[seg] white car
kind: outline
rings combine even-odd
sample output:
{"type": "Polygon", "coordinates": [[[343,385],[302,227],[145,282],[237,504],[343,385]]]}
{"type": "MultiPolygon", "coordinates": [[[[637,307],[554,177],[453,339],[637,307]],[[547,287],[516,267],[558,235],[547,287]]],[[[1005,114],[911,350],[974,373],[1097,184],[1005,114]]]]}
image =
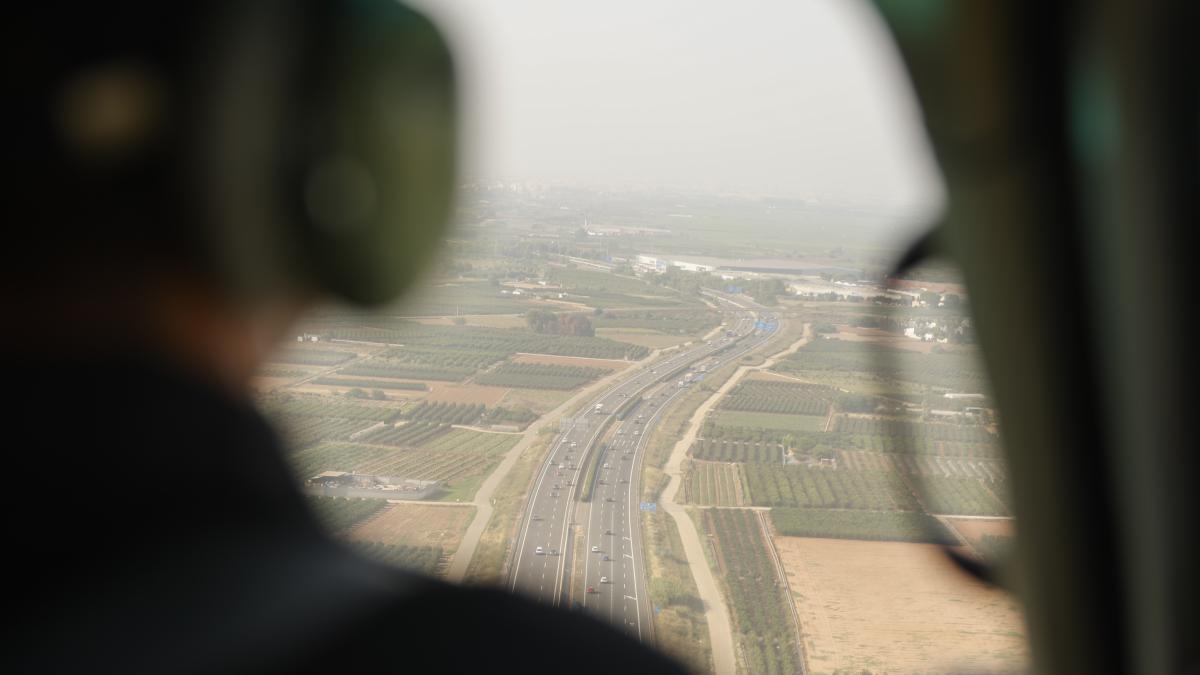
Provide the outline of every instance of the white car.
{"type": "Polygon", "coordinates": [[[610,468],[610,464],[606,462],[603,464],[603,468],[605,469],[610,468]]]}
{"type": "Polygon", "coordinates": [[[597,546],[592,546],[591,551],[594,552],[599,552],[599,547],[597,546]]]}
{"type": "Polygon", "coordinates": [[[605,575],[600,578],[600,584],[604,584],[608,583],[608,579],[605,575]]]}
{"type": "Polygon", "coordinates": [[[535,554],[538,555],[543,555],[544,551],[543,547],[539,546],[535,548],[535,554]]]}

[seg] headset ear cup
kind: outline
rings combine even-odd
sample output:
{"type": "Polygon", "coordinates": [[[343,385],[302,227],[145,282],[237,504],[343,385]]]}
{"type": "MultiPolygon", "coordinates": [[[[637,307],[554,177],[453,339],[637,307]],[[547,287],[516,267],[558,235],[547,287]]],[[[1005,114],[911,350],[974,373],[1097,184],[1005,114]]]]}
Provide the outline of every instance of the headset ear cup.
{"type": "Polygon", "coordinates": [[[300,137],[294,146],[304,149],[296,164],[288,167],[291,202],[313,285],[357,304],[377,304],[391,300],[412,284],[431,259],[449,221],[456,171],[456,96],[452,63],[446,44],[434,26],[422,16],[390,0],[359,0],[339,4],[327,23],[316,26],[316,40],[305,50],[309,67],[303,69],[299,83],[301,95],[300,137]]]}
{"type": "Polygon", "coordinates": [[[455,79],[449,49],[437,29],[424,17],[392,0],[251,0],[227,4],[228,13],[215,20],[197,68],[206,75],[198,99],[203,112],[194,150],[204,218],[215,270],[233,296],[250,302],[297,293],[327,294],[366,306],[391,301],[416,280],[445,234],[451,208],[455,177],[457,125],[455,79]]]}

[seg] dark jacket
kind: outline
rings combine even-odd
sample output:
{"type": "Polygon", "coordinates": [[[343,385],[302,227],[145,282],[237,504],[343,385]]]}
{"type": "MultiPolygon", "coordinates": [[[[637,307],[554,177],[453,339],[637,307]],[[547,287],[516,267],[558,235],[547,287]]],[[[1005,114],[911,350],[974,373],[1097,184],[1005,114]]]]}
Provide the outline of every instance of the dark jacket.
{"type": "Polygon", "coordinates": [[[494,673],[555,671],[615,675],[682,672],[677,665],[598,622],[577,613],[548,609],[500,591],[460,588],[365,561],[320,530],[286,466],[279,441],[256,411],[201,382],[145,358],[118,361],[37,363],[16,368],[8,419],[6,512],[10,572],[7,613],[15,625],[6,632],[2,672],[119,672],[123,673],[348,672],[494,673]]]}

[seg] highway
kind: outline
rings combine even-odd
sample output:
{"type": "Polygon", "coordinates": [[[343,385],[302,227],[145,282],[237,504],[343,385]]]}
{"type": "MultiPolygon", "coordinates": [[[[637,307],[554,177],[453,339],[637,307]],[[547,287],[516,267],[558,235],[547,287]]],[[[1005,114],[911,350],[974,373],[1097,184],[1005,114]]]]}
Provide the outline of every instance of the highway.
{"type": "Polygon", "coordinates": [[[510,568],[510,589],[552,606],[565,605],[572,592],[572,545],[576,537],[583,541],[583,578],[575,581],[574,598],[585,610],[619,627],[638,639],[649,640],[650,604],[646,590],[639,522],[640,468],[648,436],[672,402],[689,389],[681,380],[690,367],[710,371],[738,358],[767,340],[773,333],[755,329],[755,314],[764,310],[745,299],[713,294],[717,302],[736,311],[728,334],[686,348],[636,372],[596,397],[575,418],[565,421],[539,471],[525,509],[510,568]],[[584,506],[578,503],[591,452],[599,452],[592,501],[584,506]],[[612,414],[632,398],[639,401],[620,421],[612,414]],[[579,523],[573,521],[577,505],[582,516],[579,523]]]}

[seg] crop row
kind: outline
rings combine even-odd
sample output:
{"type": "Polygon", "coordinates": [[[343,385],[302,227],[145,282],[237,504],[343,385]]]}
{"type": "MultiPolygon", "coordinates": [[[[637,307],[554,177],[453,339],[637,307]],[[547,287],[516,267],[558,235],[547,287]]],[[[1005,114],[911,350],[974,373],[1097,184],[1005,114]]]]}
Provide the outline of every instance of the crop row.
{"type": "Polygon", "coordinates": [[[752,380],[740,384],[722,401],[722,407],[728,410],[790,414],[795,415],[825,415],[835,392],[832,388],[802,383],[759,381],[752,380]]]}
{"type": "Polygon", "coordinates": [[[894,470],[921,475],[974,478],[986,481],[997,481],[1005,476],[1004,465],[1000,462],[989,459],[978,459],[942,456],[850,451],[841,451],[839,467],[855,470],[894,470]]]}
{"type": "Polygon", "coordinates": [[[782,443],[785,436],[789,435],[786,430],[755,427],[736,426],[716,423],[712,418],[705,421],[700,434],[705,438],[717,441],[746,441],[758,443],[782,443]]]}
{"type": "Polygon", "coordinates": [[[421,401],[415,405],[404,409],[401,415],[405,420],[453,424],[469,424],[478,421],[485,411],[484,404],[421,401]]]}
{"type": "Polygon", "coordinates": [[[903,420],[894,421],[882,418],[847,416],[839,416],[836,421],[835,431],[860,435],[895,436],[911,437],[916,439],[934,441],[946,441],[964,443],[989,443],[995,441],[995,435],[978,425],[963,425],[932,423],[914,423],[903,420]]]}
{"type": "Polygon", "coordinates": [[[326,470],[349,471],[370,475],[394,476],[419,480],[432,480],[447,482],[463,477],[480,473],[494,464],[494,457],[473,452],[451,452],[346,443],[326,443],[294,454],[291,458],[294,469],[300,476],[308,478],[326,470]]]}
{"type": "Polygon", "coordinates": [[[475,382],[485,385],[544,389],[567,390],[576,388],[609,373],[604,369],[547,364],[515,363],[510,362],[501,365],[493,370],[475,377],[475,382]]]}
{"type": "Polygon", "coordinates": [[[482,455],[506,451],[514,445],[519,440],[520,436],[512,434],[488,433],[464,429],[453,429],[447,434],[440,436],[424,445],[423,449],[433,452],[443,452],[470,453],[482,455]]]}
{"type": "Polygon", "coordinates": [[[730,440],[718,440],[702,438],[694,442],[691,448],[691,454],[695,459],[728,462],[770,462],[781,463],[784,446],[780,443],[730,440]]]}
{"type": "Polygon", "coordinates": [[[627,328],[656,330],[667,333],[696,334],[719,324],[719,315],[708,310],[688,310],[629,310],[604,312],[601,316],[594,318],[593,321],[597,328],[627,328]]]}
{"type": "Polygon", "coordinates": [[[405,347],[389,353],[402,354],[405,349],[437,349],[449,352],[482,352],[502,356],[520,352],[556,355],[617,359],[640,359],[650,352],[647,348],[604,338],[537,334],[526,330],[430,325],[411,322],[397,322],[385,327],[346,326],[333,328],[332,332],[336,337],[361,340],[404,343],[405,347]]]}
{"type": "Polygon", "coordinates": [[[393,363],[377,360],[354,364],[338,371],[339,375],[425,380],[452,381],[456,382],[461,381],[475,372],[475,368],[465,367],[437,366],[401,363],[393,363]]]}
{"type": "Polygon", "coordinates": [[[342,402],[328,397],[304,396],[267,403],[266,407],[269,414],[276,413],[321,417],[331,417],[355,420],[392,421],[398,414],[397,408],[389,407],[368,406],[342,402]]]}
{"type": "Polygon", "coordinates": [[[750,499],[753,504],[765,506],[786,506],[880,510],[918,510],[918,505],[898,474],[873,471],[854,471],[823,469],[812,469],[802,466],[779,466],[767,464],[744,464],[743,468],[750,499]]]}
{"type": "Polygon", "coordinates": [[[416,421],[407,423],[399,427],[385,426],[371,431],[357,438],[358,442],[403,447],[417,447],[444,433],[450,432],[451,426],[430,422],[416,421]]]}
{"type": "Polygon", "coordinates": [[[355,357],[354,353],[332,350],[325,350],[284,348],[271,355],[269,360],[273,363],[281,363],[318,366],[333,366],[349,360],[355,357]]]}
{"type": "Polygon", "coordinates": [[[988,482],[970,478],[931,476],[926,476],[921,479],[922,485],[922,497],[929,512],[944,515],[1005,516],[1011,514],[1007,504],[1007,485],[1005,481],[988,482]]]}
{"type": "Polygon", "coordinates": [[[488,366],[506,357],[507,353],[503,351],[452,350],[430,345],[407,345],[403,347],[394,347],[386,350],[378,356],[394,362],[453,368],[468,368],[474,371],[488,366]]]}
{"type": "Polygon", "coordinates": [[[787,605],[790,599],[776,572],[756,514],[752,511],[741,509],[704,509],[705,528],[716,537],[718,563],[731,603],[747,672],[784,675],[799,672],[798,651],[787,605]]]}
{"type": "Polygon", "coordinates": [[[388,389],[401,390],[424,391],[428,390],[428,386],[422,382],[411,382],[363,379],[327,376],[314,379],[312,383],[323,385],[375,389],[388,389]]]}
{"type": "Polygon", "coordinates": [[[287,414],[272,414],[270,418],[278,432],[284,437],[287,448],[302,449],[325,441],[336,440],[345,440],[353,433],[369,426],[368,421],[328,417],[287,414]]]}
{"type": "Polygon", "coordinates": [[[319,522],[331,533],[340,533],[369,518],[387,506],[386,500],[330,497],[306,495],[306,501],[319,522]]]}
{"type": "Polygon", "coordinates": [[[890,511],[840,510],[791,508],[776,508],[771,510],[771,517],[776,531],[782,535],[793,536],[884,541],[897,541],[931,543],[949,543],[954,540],[941,522],[927,514],[916,512],[890,511]]]}
{"type": "Polygon", "coordinates": [[[443,557],[443,551],[441,547],[400,545],[380,542],[354,541],[352,546],[363,556],[388,565],[431,576],[435,574],[443,557]]]}
{"type": "Polygon", "coordinates": [[[684,486],[687,502],[704,506],[736,506],[741,505],[738,498],[741,478],[737,466],[723,463],[691,461],[684,486]]]}
{"type": "Polygon", "coordinates": [[[976,354],[968,352],[922,353],[859,342],[852,342],[833,339],[821,339],[811,342],[774,366],[773,370],[781,372],[810,372],[815,371],[869,374],[876,377],[940,387],[966,392],[981,392],[987,390],[986,374],[976,354]]]}

